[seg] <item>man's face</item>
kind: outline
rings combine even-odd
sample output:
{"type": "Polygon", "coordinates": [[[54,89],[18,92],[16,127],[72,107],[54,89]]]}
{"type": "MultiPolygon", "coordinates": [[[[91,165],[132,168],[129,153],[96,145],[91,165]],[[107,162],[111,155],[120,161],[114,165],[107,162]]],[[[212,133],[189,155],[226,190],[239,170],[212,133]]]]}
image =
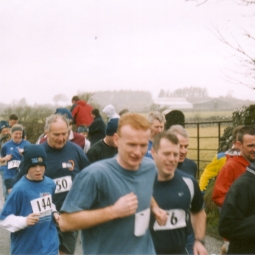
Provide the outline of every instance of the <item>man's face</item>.
{"type": "Polygon", "coordinates": [[[46,132],[47,136],[47,141],[49,146],[56,149],[60,149],[64,147],[68,138],[68,127],[64,121],[60,119],[59,119],[55,122],[51,123],[49,131],[46,132]]]}
{"type": "Polygon", "coordinates": [[[45,166],[39,165],[35,165],[37,166],[30,167],[26,176],[27,176],[28,179],[34,181],[38,181],[43,180],[43,178],[45,170],[45,166]]]}
{"type": "Polygon", "coordinates": [[[151,124],[150,129],[151,133],[150,138],[152,139],[149,139],[153,141],[154,137],[158,134],[162,132],[164,128],[164,122],[160,122],[157,120],[155,118],[151,124]]]}
{"type": "Polygon", "coordinates": [[[189,142],[189,138],[183,137],[182,135],[178,134],[176,134],[177,137],[179,141],[180,146],[179,161],[180,162],[184,162],[185,159],[187,155],[188,151],[189,142]]]}
{"type": "Polygon", "coordinates": [[[240,147],[241,153],[248,161],[253,162],[255,161],[255,135],[251,135],[245,134],[243,137],[243,141],[242,143],[238,142],[240,143],[240,147]]]}
{"type": "Polygon", "coordinates": [[[160,144],[158,149],[156,152],[152,147],[152,155],[157,167],[158,171],[158,179],[162,181],[164,181],[172,179],[173,177],[179,161],[179,154],[180,148],[179,144],[174,144],[167,139],[166,138],[162,138],[160,142],[160,144]]]}
{"type": "Polygon", "coordinates": [[[10,133],[10,129],[8,128],[3,128],[1,132],[1,135],[6,135],[10,133]]]}
{"type": "Polygon", "coordinates": [[[14,120],[13,119],[9,120],[9,126],[11,127],[16,124],[18,124],[18,120],[14,120]]]}
{"type": "Polygon", "coordinates": [[[12,133],[11,134],[12,140],[16,143],[20,143],[22,139],[22,131],[18,130],[12,133]]]}
{"type": "Polygon", "coordinates": [[[148,148],[148,143],[150,135],[150,130],[143,130],[139,129],[139,130],[133,128],[129,125],[126,125],[122,127],[120,131],[120,135],[119,135],[115,133],[114,136],[114,141],[118,148],[118,153],[117,160],[120,165],[124,168],[128,170],[138,170],[138,169],[143,158],[148,148]]]}
{"type": "Polygon", "coordinates": [[[79,134],[83,135],[85,138],[88,136],[88,132],[80,132],[79,134]]]}
{"type": "Polygon", "coordinates": [[[114,136],[107,136],[105,137],[106,141],[105,141],[107,145],[109,145],[111,147],[116,147],[115,140],[114,141],[114,136]]]}

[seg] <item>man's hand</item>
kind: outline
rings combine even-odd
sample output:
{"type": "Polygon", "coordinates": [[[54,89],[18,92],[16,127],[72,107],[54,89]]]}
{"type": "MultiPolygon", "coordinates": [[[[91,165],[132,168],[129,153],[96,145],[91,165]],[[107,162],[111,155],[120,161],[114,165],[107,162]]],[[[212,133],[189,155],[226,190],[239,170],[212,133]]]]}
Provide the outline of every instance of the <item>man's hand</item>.
{"type": "Polygon", "coordinates": [[[193,248],[194,254],[195,255],[208,255],[208,253],[205,247],[202,243],[197,240],[195,240],[193,248]]]}
{"type": "Polygon", "coordinates": [[[160,226],[164,226],[166,224],[168,216],[167,217],[167,212],[164,210],[158,207],[153,207],[152,210],[153,213],[157,222],[160,226]]]}
{"type": "Polygon", "coordinates": [[[54,212],[53,215],[54,219],[56,224],[58,225],[59,220],[60,216],[58,212],[54,212]]]}
{"type": "Polygon", "coordinates": [[[39,220],[39,218],[40,214],[32,213],[28,215],[26,219],[26,222],[27,226],[31,226],[36,224],[39,220]]]}
{"type": "Polygon", "coordinates": [[[24,149],[18,147],[18,150],[21,155],[23,155],[24,149]]]}
{"type": "Polygon", "coordinates": [[[112,207],[112,211],[115,216],[114,218],[121,218],[129,216],[134,214],[136,211],[138,207],[138,200],[136,195],[133,192],[121,197],[116,201],[112,207]]]}
{"type": "Polygon", "coordinates": [[[6,161],[8,161],[12,158],[12,154],[10,154],[6,155],[3,159],[6,161]]]}

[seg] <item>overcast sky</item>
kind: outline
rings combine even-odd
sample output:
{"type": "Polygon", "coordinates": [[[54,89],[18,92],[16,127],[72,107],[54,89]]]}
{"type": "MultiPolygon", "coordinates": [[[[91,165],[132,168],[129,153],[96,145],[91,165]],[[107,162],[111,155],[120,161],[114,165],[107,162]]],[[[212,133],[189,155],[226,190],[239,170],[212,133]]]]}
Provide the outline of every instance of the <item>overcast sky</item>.
{"type": "Polygon", "coordinates": [[[150,90],[153,96],[158,95],[160,89],[172,91],[179,88],[194,86],[207,87],[210,96],[224,96],[231,92],[234,97],[245,99],[254,99],[255,91],[247,88],[243,85],[233,84],[226,81],[225,75],[234,75],[241,70],[231,49],[219,41],[213,32],[216,28],[234,44],[234,39],[249,49],[249,53],[255,55],[254,46],[243,37],[244,29],[251,31],[255,37],[255,27],[250,25],[254,23],[255,5],[245,6],[238,5],[234,0],[210,0],[206,3],[198,6],[196,1],[173,0],[72,0],[15,0],[11,1],[3,0],[0,4],[0,73],[1,95],[0,102],[9,103],[25,97],[30,104],[37,103],[53,103],[52,99],[54,95],[61,93],[66,95],[69,103],[72,96],[78,92],[127,89],[136,90],[150,90]]]}

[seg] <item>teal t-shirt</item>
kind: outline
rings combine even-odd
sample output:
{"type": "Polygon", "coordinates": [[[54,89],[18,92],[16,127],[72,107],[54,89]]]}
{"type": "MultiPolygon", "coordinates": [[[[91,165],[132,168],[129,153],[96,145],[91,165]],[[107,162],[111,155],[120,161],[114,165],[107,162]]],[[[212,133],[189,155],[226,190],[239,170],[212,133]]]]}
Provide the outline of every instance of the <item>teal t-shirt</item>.
{"type": "MultiPolygon", "coordinates": [[[[138,205],[137,214],[145,211],[149,209],[153,190],[153,185],[157,175],[157,171],[154,163],[151,159],[145,158],[142,161],[139,169],[135,171],[127,170],[121,167],[117,162],[116,158],[104,160],[97,162],[82,170],[75,179],[73,184],[60,211],[70,213],[85,210],[103,208],[114,204],[119,198],[132,192],[138,197],[138,205]]],[[[83,254],[155,254],[154,248],[149,229],[146,229],[144,234],[139,236],[135,235],[135,225],[137,222],[134,215],[127,217],[113,220],[89,229],[82,230],[82,236],[83,254]]]]}

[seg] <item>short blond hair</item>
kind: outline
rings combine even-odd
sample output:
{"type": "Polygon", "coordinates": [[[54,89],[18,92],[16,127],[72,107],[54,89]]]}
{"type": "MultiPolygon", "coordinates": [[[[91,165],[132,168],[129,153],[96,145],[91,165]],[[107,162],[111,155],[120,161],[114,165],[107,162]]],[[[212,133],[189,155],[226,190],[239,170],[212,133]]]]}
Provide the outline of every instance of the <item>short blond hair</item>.
{"type": "Polygon", "coordinates": [[[124,126],[129,125],[133,128],[137,130],[145,130],[143,131],[149,130],[150,126],[150,124],[148,120],[143,116],[139,114],[135,113],[128,113],[124,114],[120,117],[118,125],[117,134],[120,135],[121,128],[124,126]]]}

